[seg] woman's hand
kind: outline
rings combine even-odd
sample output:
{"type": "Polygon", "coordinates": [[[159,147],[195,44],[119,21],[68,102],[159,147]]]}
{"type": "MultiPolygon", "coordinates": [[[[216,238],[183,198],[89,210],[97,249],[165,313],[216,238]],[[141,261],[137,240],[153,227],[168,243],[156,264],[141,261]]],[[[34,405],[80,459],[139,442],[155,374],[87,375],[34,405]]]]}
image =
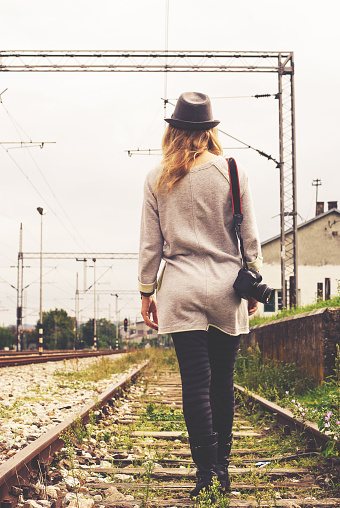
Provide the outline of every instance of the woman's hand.
{"type": "Polygon", "coordinates": [[[148,297],[142,296],[142,303],[141,314],[146,325],[151,328],[155,330],[158,330],[158,326],[157,307],[156,302],[153,296],[148,297]],[[152,321],[151,319],[152,316],[152,321]]]}
{"type": "Polygon", "coordinates": [[[250,298],[248,301],[248,315],[251,316],[258,310],[258,301],[253,298],[250,298]]]}

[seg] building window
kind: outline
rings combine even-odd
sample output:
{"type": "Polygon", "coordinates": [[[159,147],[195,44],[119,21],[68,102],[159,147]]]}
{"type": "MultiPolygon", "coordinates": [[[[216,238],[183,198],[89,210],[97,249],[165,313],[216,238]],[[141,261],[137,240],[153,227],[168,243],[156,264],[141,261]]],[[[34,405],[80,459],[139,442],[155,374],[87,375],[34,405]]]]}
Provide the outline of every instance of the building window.
{"type": "Polygon", "coordinates": [[[264,304],[264,312],[272,312],[274,313],[276,309],[275,308],[275,296],[276,290],[273,290],[270,297],[269,302],[264,304]]]}

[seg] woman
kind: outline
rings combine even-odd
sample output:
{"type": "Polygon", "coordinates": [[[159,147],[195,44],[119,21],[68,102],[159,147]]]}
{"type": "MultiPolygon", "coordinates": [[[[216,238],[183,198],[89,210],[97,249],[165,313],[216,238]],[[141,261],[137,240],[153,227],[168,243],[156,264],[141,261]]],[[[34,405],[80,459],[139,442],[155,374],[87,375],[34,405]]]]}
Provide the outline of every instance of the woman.
{"type": "MultiPolygon", "coordinates": [[[[182,379],[183,409],[193,459],[197,466],[197,484],[191,493],[192,498],[203,488],[211,485],[213,477],[217,475],[223,490],[230,491],[228,469],[234,411],[233,373],[241,335],[249,332],[248,319],[257,309],[257,302],[241,300],[232,287],[241,266],[241,258],[235,233],[227,162],[222,156],[223,151],[217,136],[218,119],[214,121],[209,97],[201,93],[187,92],[179,97],[172,117],[166,119],[167,125],[162,144],[163,159],[161,165],[149,173],[145,181],[140,240],[139,271],[139,287],[142,297],[142,315],[146,324],[160,333],[170,333],[174,342],[182,379]],[[157,282],[157,275],[162,258],[166,262],[157,282]],[[153,294],[157,289],[157,304],[153,294]]],[[[258,270],[261,265],[260,246],[246,173],[239,168],[239,176],[243,215],[242,234],[248,267],[258,270]]]]}

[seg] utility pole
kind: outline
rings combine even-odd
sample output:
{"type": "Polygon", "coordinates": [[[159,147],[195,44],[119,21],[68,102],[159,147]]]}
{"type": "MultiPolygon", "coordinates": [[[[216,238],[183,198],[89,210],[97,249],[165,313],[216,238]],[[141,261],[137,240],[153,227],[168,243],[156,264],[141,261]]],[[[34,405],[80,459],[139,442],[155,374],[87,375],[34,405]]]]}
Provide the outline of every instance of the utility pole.
{"type": "Polygon", "coordinates": [[[93,258],[94,266],[94,321],[93,325],[94,337],[94,345],[93,343],[94,350],[97,350],[97,336],[96,317],[97,304],[96,297],[96,258],[93,258]]]}
{"type": "Polygon", "coordinates": [[[322,183],[320,179],[314,179],[312,182],[312,186],[315,186],[316,188],[316,200],[315,215],[317,215],[317,211],[318,195],[318,187],[322,185],[322,183]]]}
{"type": "Polygon", "coordinates": [[[23,305],[22,307],[23,291],[23,256],[22,247],[23,231],[22,224],[21,222],[20,227],[19,249],[18,256],[18,262],[17,269],[18,267],[17,282],[17,351],[21,351],[22,347],[22,311],[23,305]]]}
{"type": "Polygon", "coordinates": [[[107,329],[107,335],[109,338],[109,348],[111,351],[112,347],[112,336],[110,328],[111,320],[111,306],[109,302],[108,313],[108,324],[109,322],[107,329]]]}
{"type": "Polygon", "coordinates": [[[83,286],[83,290],[86,291],[87,285],[86,276],[87,260],[86,258],[80,259],[81,258],[76,258],[76,261],[79,261],[84,262],[84,269],[83,286]]]}
{"type": "Polygon", "coordinates": [[[119,348],[119,330],[118,313],[118,294],[115,294],[116,300],[115,312],[116,314],[116,350],[120,349],[119,348]]]}
{"type": "Polygon", "coordinates": [[[40,253],[40,303],[39,324],[39,355],[42,355],[43,351],[43,330],[42,309],[42,248],[43,244],[42,242],[43,234],[42,236],[43,230],[43,219],[44,211],[42,207],[38,207],[37,210],[39,213],[41,217],[41,232],[40,253]]]}
{"type": "Polygon", "coordinates": [[[75,302],[75,337],[74,348],[75,350],[78,344],[78,330],[79,310],[79,297],[78,278],[78,273],[77,271],[76,278],[76,283],[75,302]]]}

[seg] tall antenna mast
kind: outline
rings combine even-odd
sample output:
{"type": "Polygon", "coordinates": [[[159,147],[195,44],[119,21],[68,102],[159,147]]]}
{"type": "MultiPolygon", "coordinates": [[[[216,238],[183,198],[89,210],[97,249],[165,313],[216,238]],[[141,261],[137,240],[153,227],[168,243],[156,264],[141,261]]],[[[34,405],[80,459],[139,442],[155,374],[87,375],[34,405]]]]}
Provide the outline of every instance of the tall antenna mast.
{"type": "Polygon", "coordinates": [[[320,179],[314,179],[312,182],[312,186],[315,186],[316,188],[316,202],[315,215],[317,215],[317,211],[318,195],[318,187],[322,185],[322,183],[320,179]]]}

